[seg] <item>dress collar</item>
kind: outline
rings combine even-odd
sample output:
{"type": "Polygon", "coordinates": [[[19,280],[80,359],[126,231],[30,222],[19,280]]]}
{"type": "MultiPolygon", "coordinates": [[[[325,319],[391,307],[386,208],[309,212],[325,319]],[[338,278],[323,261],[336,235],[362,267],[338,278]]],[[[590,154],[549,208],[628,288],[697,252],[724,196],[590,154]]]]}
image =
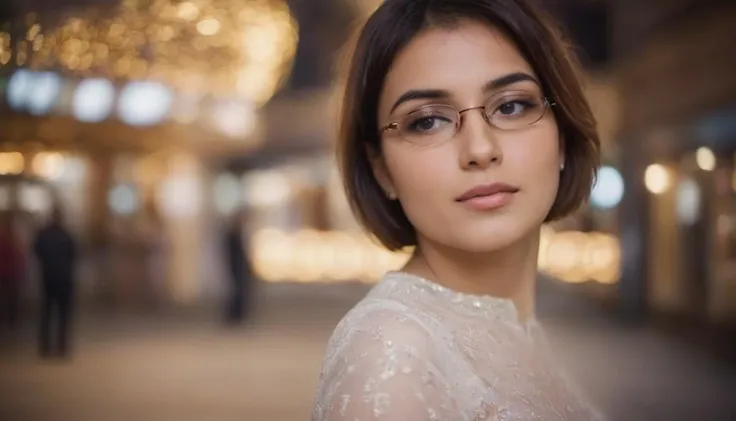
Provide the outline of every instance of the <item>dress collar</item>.
{"type": "Polygon", "coordinates": [[[463,310],[464,312],[481,313],[491,318],[498,319],[528,327],[536,321],[533,316],[524,321],[520,321],[518,312],[515,305],[511,299],[498,297],[487,295],[476,295],[459,292],[419,276],[401,271],[393,271],[386,274],[386,279],[390,280],[392,279],[397,281],[397,285],[409,285],[419,293],[429,293],[448,303],[454,307],[463,310]]]}

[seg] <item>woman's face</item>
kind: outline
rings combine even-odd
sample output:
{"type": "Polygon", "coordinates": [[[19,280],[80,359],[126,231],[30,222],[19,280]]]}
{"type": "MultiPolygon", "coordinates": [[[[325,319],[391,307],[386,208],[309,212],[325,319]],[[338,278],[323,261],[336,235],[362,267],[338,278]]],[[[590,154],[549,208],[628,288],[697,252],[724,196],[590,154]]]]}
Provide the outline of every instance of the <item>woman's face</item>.
{"type": "Polygon", "coordinates": [[[428,240],[448,247],[475,252],[494,251],[512,244],[540,228],[555,200],[563,158],[557,125],[553,113],[548,109],[538,122],[513,130],[501,130],[490,125],[489,120],[502,126],[523,113],[534,113],[526,98],[517,94],[523,91],[539,98],[544,95],[530,66],[509,39],[499,31],[478,23],[464,21],[452,29],[430,29],[417,36],[397,57],[387,76],[379,103],[379,125],[383,127],[393,122],[403,122],[403,130],[390,129],[382,133],[382,154],[373,158],[374,173],[384,189],[397,197],[422,242],[428,240]],[[482,109],[462,111],[458,131],[443,143],[426,142],[436,133],[448,130],[452,108],[459,111],[491,104],[490,119],[486,120],[482,109]],[[407,134],[416,137],[413,142],[407,140],[407,134]]]}

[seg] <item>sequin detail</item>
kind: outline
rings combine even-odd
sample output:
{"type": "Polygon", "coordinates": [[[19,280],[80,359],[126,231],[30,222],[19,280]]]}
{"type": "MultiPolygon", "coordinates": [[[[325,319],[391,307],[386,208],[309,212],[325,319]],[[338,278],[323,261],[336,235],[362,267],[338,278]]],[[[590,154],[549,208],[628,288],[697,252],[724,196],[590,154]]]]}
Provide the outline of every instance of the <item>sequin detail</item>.
{"type": "Polygon", "coordinates": [[[329,342],[321,374],[312,421],[417,420],[492,421],[579,421],[603,420],[601,415],[589,405],[552,357],[541,328],[534,318],[522,323],[512,302],[501,298],[461,294],[427,280],[401,272],[391,272],[341,320],[329,342]]]}

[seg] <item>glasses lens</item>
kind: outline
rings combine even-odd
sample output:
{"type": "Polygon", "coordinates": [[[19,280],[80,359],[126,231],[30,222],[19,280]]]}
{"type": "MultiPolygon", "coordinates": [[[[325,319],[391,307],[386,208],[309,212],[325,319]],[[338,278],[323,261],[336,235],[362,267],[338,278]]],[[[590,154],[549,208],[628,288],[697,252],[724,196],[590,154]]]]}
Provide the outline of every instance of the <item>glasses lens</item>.
{"type": "Polygon", "coordinates": [[[539,91],[507,91],[495,96],[491,98],[485,108],[486,115],[490,123],[494,126],[502,130],[515,130],[524,128],[537,122],[543,117],[547,107],[539,91]]]}
{"type": "Polygon", "coordinates": [[[451,107],[439,105],[430,105],[418,109],[410,113],[403,118],[400,124],[400,129],[402,137],[409,142],[422,146],[432,146],[445,142],[454,136],[459,121],[458,112],[451,107]]]}

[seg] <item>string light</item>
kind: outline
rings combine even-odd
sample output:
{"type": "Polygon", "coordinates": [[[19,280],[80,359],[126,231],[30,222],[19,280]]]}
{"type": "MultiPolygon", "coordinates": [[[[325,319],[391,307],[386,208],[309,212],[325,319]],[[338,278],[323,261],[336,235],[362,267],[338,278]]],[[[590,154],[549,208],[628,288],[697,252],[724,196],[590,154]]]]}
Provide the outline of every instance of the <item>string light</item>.
{"type": "Polygon", "coordinates": [[[157,80],[181,92],[241,97],[261,106],[268,100],[288,76],[297,45],[297,26],[284,0],[125,0],[115,9],[87,8],[71,17],[56,22],[54,16],[30,14],[22,21],[24,30],[13,34],[0,28],[0,68],[7,66],[28,67],[35,70],[52,70],[76,77],[102,77],[117,81],[148,79],[157,80]]]}
{"type": "MultiPolygon", "coordinates": [[[[387,271],[400,269],[410,257],[409,252],[389,252],[363,234],[335,231],[302,230],[295,232],[288,232],[275,229],[264,229],[254,233],[250,249],[255,272],[266,281],[335,282],[347,282],[359,280],[375,282],[387,271]]],[[[538,267],[540,271],[563,282],[575,284],[593,281],[602,284],[614,284],[618,282],[620,262],[620,243],[614,235],[594,232],[566,231],[557,232],[549,226],[542,229],[538,267]]]]}

